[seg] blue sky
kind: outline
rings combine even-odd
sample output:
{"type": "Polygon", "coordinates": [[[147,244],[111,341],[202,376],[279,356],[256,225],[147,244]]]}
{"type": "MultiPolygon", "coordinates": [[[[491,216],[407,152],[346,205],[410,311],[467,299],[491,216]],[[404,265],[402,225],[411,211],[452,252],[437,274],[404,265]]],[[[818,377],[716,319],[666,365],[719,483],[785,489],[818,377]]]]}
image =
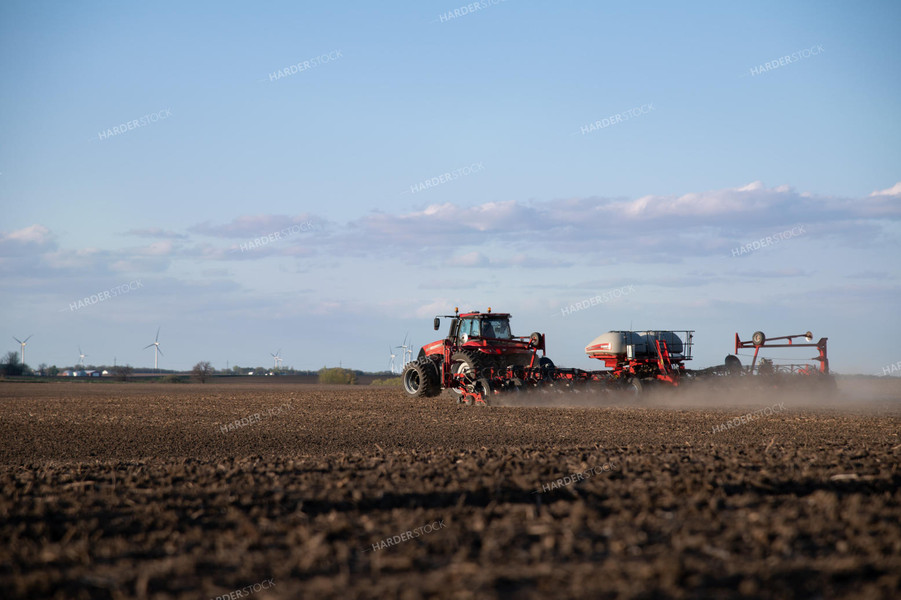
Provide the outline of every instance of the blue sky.
{"type": "Polygon", "coordinates": [[[551,356],[561,365],[599,368],[582,350],[600,332],[628,328],[695,328],[696,368],[720,363],[731,348],[734,332],[828,336],[834,371],[874,373],[897,361],[901,195],[901,5],[895,2],[631,3],[488,1],[476,11],[461,10],[469,3],[120,3],[6,2],[0,5],[0,74],[5,82],[0,115],[0,306],[4,339],[34,334],[25,353],[28,364],[74,365],[81,346],[92,362],[152,366],[152,350],[143,350],[161,327],[162,368],[186,369],[201,359],[217,366],[271,364],[270,352],[281,349],[287,365],[304,370],[339,364],[375,371],[388,365],[387,344],[400,345],[407,331],[417,346],[436,339],[429,317],[459,307],[512,312],[515,333],[546,332],[551,356]],[[622,286],[634,286],[629,295],[564,316],[560,308],[622,286]],[[735,256],[733,250],[793,228],[784,240],[735,256]],[[133,290],[81,307],[77,301],[131,283],[133,290]],[[284,230],[290,235],[250,249],[251,241],[284,230]],[[269,75],[306,61],[308,66],[273,81],[269,75]],[[112,128],[147,116],[146,124],[111,134],[112,128]]]}

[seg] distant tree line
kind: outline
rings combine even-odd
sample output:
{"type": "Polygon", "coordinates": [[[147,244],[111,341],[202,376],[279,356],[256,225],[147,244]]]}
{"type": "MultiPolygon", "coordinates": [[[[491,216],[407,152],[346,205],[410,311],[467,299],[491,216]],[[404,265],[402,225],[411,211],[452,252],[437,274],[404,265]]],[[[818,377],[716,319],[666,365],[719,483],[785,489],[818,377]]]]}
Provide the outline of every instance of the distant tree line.
{"type": "Polygon", "coordinates": [[[26,364],[20,363],[20,356],[18,352],[10,351],[3,358],[2,362],[0,362],[0,375],[5,377],[14,376],[19,376],[30,373],[31,369],[26,364]]]}
{"type": "MultiPolygon", "coordinates": [[[[236,365],[227,370],[217,371],[209,361],[201,361],[194,365],[190,373],[197,381],[204,383],[214,376],[261,376],[270,375],[317,376],[320,383],[354,385],[358,383],[358,377],[369,375],[387,375],[386,380],[377,380],[377,385],[396,385],[399,379],[391,373],[385,372],[370,373],[365,371],[348,369],[340,367],[324,367],[318,371],[308,370],[298,370],[291,368],[268,369],[262,366],[250,368],[236,365]]],[[[170,374],[177,374],[177,371],[161,369],[135,368],[130,365],[100,366],[90,365],[77,365],[60,368],[42,362],[36,370],[20,362],[20,353],[11,351],[4,355],[0,365],[0,377],[11,377],[31,375],[45,377],[57,377],[64,371],[105,371],[116,380],[125,381],[139,373],[170,374]]]]}

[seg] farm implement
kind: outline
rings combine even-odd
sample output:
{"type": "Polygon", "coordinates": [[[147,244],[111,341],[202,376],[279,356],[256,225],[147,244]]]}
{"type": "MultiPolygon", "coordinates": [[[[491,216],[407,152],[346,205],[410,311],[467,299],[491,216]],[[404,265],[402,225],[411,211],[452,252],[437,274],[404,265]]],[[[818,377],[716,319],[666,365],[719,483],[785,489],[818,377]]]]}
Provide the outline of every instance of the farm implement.
{"type": "Polygon", "coordinates": [[[757,383],[770,386],[798,385],[835,387],[835,378],[830,374],[827,347],[828,338],[821,338],[814,344],[812,332],[768,338],[760,331],[755,331],[750,340],[742,341],[737,332],[735,336],[735,355],[729,355],[726,359],[727,372],[733,375],[753,376],[757,383]],[[793,363],[776,364],[772,359],[761,357],[761,351],[769,348],[790,349],[817,348],[817,356],[809,358],[816,363],[793,363]],[[754,348],[751,363],[746,369],[742,366],[737,356],[739,350],[754,348]],[[805,342],[796,342],[800,337],[805,342]]]}
{"type": "Polygon", "coordinates": [[[546,354],[545,334],[534,332],[527,336],[513,336],[510,327],[510,314],[489,311],[460,313],[456,308],[453,315],[441,315],[434,318],[434,329],[438,331],[442,317],[450,319],[450,328],[445,338],[422,347],[416,360],[407,364],[402,375],[404,389],[409,395],[422,398],[438,396],[445,389],[461,404],[488,404],[493,396],[504,393],[520,393],[528,391],[557,392],[605,392],[620,391],[636,395],[650,382],[660,382],[677,387],[686,371],[684,362],[691,359],[692,331],[612,331],[598,337],[585,349],[589,356],[603,361],[608,370],[591,371],[557,367],[546,354]]]}
{"type": "Polygon", "coordinates": [[[486,405],[497,395],[533,392],[617,393],[637,396],[650,387],[678,387],[689,381],[707,378],[737,377],[752,374],[754,382],[770,384],[783,374],[818,376],[829,379],[825,337],[816,344],[793,343],[796,337],[811,339],[810,333],[766,339],[763,333],[757,331],[750,342],[742,342],[736,333],[736,350],[753,347],[755,351],[751,366],[745,369],[736,355],[728,355],[724,365],[696,371],[687,369],[684,363],[692,359],[694,330],[610,331],[599,336],[584,348],[587,355],[604,363],[605,370],[587,370],[557,367],[546,354],[545,334],[534,332],[527,336],[512,336],[509,313],[492,313],[490,306],[486,312],[476,311],[435,316],[434,329],[440,328],[442,318],[451,319],[447,337],[422,347],[416,360],[406,364],[402,374],[403,387],[408,395],[418,398],[436,397],[446,390],[458,403],[486,405]],[[774,366],[763,358],[758,365],[757,356],[763,347],[811,347],[819,348],[819,369],[809,365],[774,366]]]}

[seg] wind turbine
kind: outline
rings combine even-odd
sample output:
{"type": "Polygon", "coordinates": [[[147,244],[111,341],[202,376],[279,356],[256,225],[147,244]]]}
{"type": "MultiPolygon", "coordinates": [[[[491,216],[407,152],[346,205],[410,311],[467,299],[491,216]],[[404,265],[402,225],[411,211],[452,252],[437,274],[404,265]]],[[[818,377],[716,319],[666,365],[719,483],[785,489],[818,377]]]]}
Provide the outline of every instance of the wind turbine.
{"type": "Polygon", "coordinates": [[[21,362],[24,366],[25,363],[24,354],[25,347],[27,342],[34,334],[27,336],[24,341],[17,338],[13,335],[13,339],[18,342],[21,346],[21,362]]]}
{"type": "Polygon", "coordinates": [[[83,353],[79,345],[79,349],[80,363],[83,368],[85,366],[84,361],[84,359],[87,355],[83,353]]]}
{"type": "Polygon", "coordinates": [[[404,367],[412,358],[412,346],[407,344],[408,337],[409,331],[405,336],[403,344],[397,347],[403,350],[402,360],[404,367]]]}
{"type": "Polygon", "coordinates": [[[270,353],[270,354],[274,359],[274,370],[279,370],[280,364],[283,360],[280,356],[280,349],[275,353],[270,353]]]}
{"type": "Polygon", "coordinates": [[[158,371],[158,355],[163,354],[160,349],[160,345],[158,339],[160,329],[158,326],[158,329],[155,340],[153,343],[147,345],[143,349],[154,347],[155,356],[154,359],[154,369],[158,371]]]}
{"type": "Polygon", "coordinates": [[[389,370],[392,374],[396,374],[397,372],[396,359],[397,354],[393,353],[392,347],[388,346],[390,359],[389,360],[389,370]]]}

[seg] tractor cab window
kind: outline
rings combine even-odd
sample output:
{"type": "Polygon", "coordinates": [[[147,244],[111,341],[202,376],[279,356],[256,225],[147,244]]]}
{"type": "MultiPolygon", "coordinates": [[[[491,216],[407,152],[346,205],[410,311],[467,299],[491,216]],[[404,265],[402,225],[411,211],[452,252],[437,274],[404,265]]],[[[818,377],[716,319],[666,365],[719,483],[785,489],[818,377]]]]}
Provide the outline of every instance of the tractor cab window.
{"type": "Polygon", "coordinates": [[[471,337],[474,336],[479,336],[479,330],[478,321],[474,319],[460,319],[460,327],[458,333],[458,337],[461,337],[465,334],[471,337]]]}
{"type": "Polygon", "coordinates": [[[482,319],[481,335],[483,338],[506,339],[510,339],[512,335],[510,330],[509,323],[506,319],[482,319]]]}

